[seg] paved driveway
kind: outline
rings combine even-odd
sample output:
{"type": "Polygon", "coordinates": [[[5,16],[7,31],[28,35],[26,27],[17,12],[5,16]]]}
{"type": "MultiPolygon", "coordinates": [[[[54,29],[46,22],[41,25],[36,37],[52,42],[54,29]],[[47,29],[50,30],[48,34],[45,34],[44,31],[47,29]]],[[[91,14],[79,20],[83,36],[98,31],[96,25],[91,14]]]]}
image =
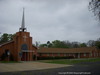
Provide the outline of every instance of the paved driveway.
{"type": "Polygon", "coordinates": [[[24,71],[35,70],[48,69],[55,68],[59,68],[63,67],[72,66],[70,65],[56,64],[45,63],[39,62],[24,62],[20,63],[0,63],[0,72],[9,72],[20,71],[24,71]]]}
{"type": "MultiPolygon", "coordinates": [[[[39,69],[37,70],[23,71],[13,72],[1,72],[0,75],[100,75],[100,62],[88,62],[90,63],[86,63],[74,64],[73,66],[61,65],[56,65],[56,67],[57,68],[51,67],[51,64],[46,64],[46,65],[49,65],[50,66],[49,69],[45,69],[41,68],[39,71],[39,69]],[[89,73],[87,74],[79,74],[80,73],[89,73]],[[75,74],[76,72],[77,74],[75,74]]],[[[40,65],[41,64],[41,67],[44,67],[45,65],[45,64],[46,63],[39,63],[38,62],[36,63],[40,65]]],[[[36,62],[32,63],[32,64],[36,64],[34,63],[36,62]]],[[[52,66],[53,66],[56,64],[53,65],[52,63],[52,66]]],[[[23,64],[25,64],[24,62],[23,64]]],[[[22,67],[21,65],[20,67],[22,67]]]]}

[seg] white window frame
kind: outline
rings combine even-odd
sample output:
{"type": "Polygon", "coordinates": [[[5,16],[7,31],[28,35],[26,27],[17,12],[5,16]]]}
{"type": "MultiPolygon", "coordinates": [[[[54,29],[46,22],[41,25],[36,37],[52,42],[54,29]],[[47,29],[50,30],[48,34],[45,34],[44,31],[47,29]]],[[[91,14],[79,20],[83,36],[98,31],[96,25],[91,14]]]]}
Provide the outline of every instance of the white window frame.
{"type": "Polygon", "coordinates": [[[48,56],[50,56],[49,52],[47,55],[48,56]]]}
{"type": "Polygon", "coordinates": [[[58,56],[60,56],[60,53],[58,53],[58,56]]]}
{"type": "Polygon", "coordinates": [[[92,57],[92,52],[91,55],[92,57]]]}
{"type": "Polygon", "coordinates": [[[54,53],[52,53],[52,56],[54,56],[54,53]]]}
{"type": "Polygon", "coordinates": [[[84,53],[84,56],[86,56],[86,53],[84,53]]]}
{"type": "Polygon", "coordinates": [[[66,54],[63,55],[66,56],[66,54]]]}

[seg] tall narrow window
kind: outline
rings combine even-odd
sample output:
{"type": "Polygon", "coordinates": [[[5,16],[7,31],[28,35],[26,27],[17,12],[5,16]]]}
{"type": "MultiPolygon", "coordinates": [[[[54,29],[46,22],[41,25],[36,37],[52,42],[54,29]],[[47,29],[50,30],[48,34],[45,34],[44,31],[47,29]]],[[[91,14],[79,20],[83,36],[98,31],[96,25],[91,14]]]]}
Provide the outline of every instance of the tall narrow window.
{"type": "Polygon", "coordinates": [[[91,55],[92,57],[92,52],[91,55]]]}
{"type": "Polygon", "coordinates": [[[84,53],[84,56],[86,56],[86,53],[84,53]]]}
{"type": "Polygon", "coordinates": [[[63,55],[66,56],[66,54],[63,55]]]}
{"type": "Polygon", "coordinates": [[[47,56],[50,56],[49,52],[48,54],[47,52],[47,56]]]}
{"type": "Polygon", "coordinates": [[[60,53],[58,53],[58,56],[60,56],[60,53]]]}

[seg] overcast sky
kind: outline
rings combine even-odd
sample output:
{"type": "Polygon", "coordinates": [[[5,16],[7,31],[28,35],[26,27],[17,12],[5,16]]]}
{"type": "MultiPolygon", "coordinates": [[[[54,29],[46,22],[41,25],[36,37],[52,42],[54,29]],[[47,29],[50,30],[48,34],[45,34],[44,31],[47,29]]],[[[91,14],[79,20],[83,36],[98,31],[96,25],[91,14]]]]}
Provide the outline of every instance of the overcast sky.
{"type": "Polygon", "coordinates": [[[100,37],[100,25],[96,19],[95,18],[93,14],[93,13],[88,10],[88,6],[89,0],[0,0],[0,31],[2,34],[5,33],[13,34],[19,31],[19,29],[21,26],[22,15],[23,7],[25,7],[25,24],[28,32],[30,32],[32,37],[33,37],[33,43],[35,43],[35,41],[40,41],[40,43],[46,43],[47,41],[60,40],[78,41],[79,42],[86,42],[89,40],[95,40],[100,37]]]}

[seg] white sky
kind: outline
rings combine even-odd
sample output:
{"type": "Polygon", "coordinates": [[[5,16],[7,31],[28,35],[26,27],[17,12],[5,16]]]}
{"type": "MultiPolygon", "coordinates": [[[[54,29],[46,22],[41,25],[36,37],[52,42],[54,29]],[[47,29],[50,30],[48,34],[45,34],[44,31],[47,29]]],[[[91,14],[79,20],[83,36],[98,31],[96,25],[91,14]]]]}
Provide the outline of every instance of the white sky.
{"type": "Polygon", "coordinates": [[[46,43],[47,41],[60,40],[78,41],[79,42],[86,42],[89,40],[95,40],[100,37],[100,25],[96,19],[95,18],[93,14],[93,13],[88,10],[88,6],[89,0],[0,0],[0,31],[2,34],[5,33],[14,34],[12,33],[18,32],[20,27],[21,27],[22,13],[22,8],[25,7],[25,24],[27,28],[27,31],[30,32],[30,33],[33,38],[33,43],[35,43],[35,41],[40,41],[40,43],[46,43]]]}

